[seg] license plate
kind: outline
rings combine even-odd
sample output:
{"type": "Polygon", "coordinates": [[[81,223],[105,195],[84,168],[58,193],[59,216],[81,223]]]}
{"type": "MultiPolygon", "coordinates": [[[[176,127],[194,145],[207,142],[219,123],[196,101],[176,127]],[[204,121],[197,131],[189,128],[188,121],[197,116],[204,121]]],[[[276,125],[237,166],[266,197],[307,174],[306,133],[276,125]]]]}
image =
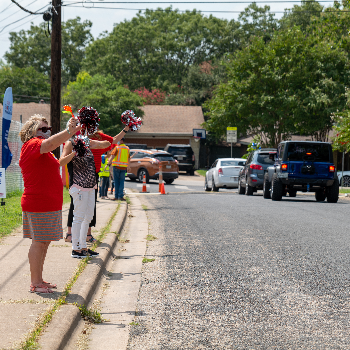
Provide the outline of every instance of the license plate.
{"type": "Polygon", "coordinates": [[[288,179],[288,173],[278,173],[278,178],[281,178],[288,179]]]}
{"type": "Polygon", "coordinates": [[[177,159],[179,160],[183,160],[183,156],[178,156],[177,159]]]}
{"type": "Polygon", "coordinates": [[[238,177],[235,177],[231,176],[231,180],[232,179],[235,181],[239,180],[238,179],[238,177]]]}
{"type": "Polygon", "coordinates": [[[166,169],[171,169],[171,165],[166,165],[166,169]]]}

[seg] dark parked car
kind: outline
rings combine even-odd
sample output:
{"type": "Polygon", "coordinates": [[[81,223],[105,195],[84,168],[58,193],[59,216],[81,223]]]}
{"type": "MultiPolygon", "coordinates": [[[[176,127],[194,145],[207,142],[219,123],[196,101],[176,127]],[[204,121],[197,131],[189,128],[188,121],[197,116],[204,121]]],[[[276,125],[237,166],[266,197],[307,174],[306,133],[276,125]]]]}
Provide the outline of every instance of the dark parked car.
{"type": "Polygon", "coordinates": [[[327,198],[327,202],[334,203],[338,202],[339,192],[339,182],[335,166],[333,162],[333,156],[331,144],[326,142],[294,141],[284,141],[279,144],[275,164],[267,169],[264,181],[264,198],[270,198],[277,201],[281,200],[283,195],[287,193],[292,197],[296,196],[297,191],[308,192],[314,192],[316,201],[323,201],[327,198]]]}
{"type": "Polygon", "coordinates": [[[163,151],[165,151],[173,155],[173,157],[177,160],[179,168],[179,171],[186,171],[189,175],[194,175],[195,159],[194,153],[190,145],[180,144],[167,144],[163,151]]]}
{"type": "Polygon", "coordinates": [[[268,167],[274,164],[275,157],[278,149],[270,148],[264,148],[255,151],[250,154],[245,165],[241,170],[239,174],[238,185],[238,193],[241,194],[251,195],[258,190],[262,190],[263,186],[264,174],[267,168],[268,167]]]}

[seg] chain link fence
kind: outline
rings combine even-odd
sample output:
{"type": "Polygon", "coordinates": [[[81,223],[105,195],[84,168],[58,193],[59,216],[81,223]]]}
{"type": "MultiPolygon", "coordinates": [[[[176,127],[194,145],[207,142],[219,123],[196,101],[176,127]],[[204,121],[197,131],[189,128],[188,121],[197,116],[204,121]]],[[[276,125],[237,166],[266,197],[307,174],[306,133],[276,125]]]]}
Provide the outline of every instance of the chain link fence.
{"type": "MultiPolygon", "coordinates": [[[[9,132],[8,140],[8,144],[12,154],[12,162],[6,170],[6,189],[7,195],[10,193],[18,190],[23,191],[24,187],[23,184],[23,180],[20,167],[19,166],[19,161],[22,144],[21,139],[20,141],[19,133],[22,127],[21,123],[16,121],[12,121],[9,132]]],[[[2,152],[2,116],[0,119],[0,166],[1,168],[2,152]]]]}

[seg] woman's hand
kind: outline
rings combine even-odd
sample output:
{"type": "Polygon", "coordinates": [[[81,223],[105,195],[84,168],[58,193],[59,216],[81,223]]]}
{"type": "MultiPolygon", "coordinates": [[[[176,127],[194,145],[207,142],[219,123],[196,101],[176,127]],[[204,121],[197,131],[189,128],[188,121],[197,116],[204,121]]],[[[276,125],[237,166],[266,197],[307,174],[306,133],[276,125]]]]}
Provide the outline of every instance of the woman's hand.
{"type": "Polygon", "coordinates": [[[77,118],[73,117],[69,120],[68,125],[68,130],[69,132],[72,136],[82,128],[80,124],[79,126],[79,122],[77,118]]]}

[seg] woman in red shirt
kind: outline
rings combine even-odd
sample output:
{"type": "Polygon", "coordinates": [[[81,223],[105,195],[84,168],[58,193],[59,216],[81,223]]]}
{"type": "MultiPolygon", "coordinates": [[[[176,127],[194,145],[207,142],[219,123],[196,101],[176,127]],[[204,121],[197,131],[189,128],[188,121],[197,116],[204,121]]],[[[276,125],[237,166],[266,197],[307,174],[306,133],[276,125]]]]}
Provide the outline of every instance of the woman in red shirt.
{"type": "Polygon", "coordinates": [[[55,135],[50,137],[51,129],[48,125],[46,118],[40,115],[34,115],[25,123],[19,134],[23,143],[21,151],[19,164],[21,168],[24,184],[24,192],[22,196],[21,203],[23,215],[23,234],[24,238],[32,238],[32,243],[28,253],[31,275],[31,282],[30,291],[38,293],[52,293],[51,288],[56,288],[56,285],[44,281],[42,276],[44,263],[48,247],[51,241],[59,241],[62,237],[62,220],[63,186],[59,169],[59,162],[52,152],[54,150],[76,133],[81,127],[77,125],[77,121],[74,117],[69,121],[67,129],[55,135]]]}

